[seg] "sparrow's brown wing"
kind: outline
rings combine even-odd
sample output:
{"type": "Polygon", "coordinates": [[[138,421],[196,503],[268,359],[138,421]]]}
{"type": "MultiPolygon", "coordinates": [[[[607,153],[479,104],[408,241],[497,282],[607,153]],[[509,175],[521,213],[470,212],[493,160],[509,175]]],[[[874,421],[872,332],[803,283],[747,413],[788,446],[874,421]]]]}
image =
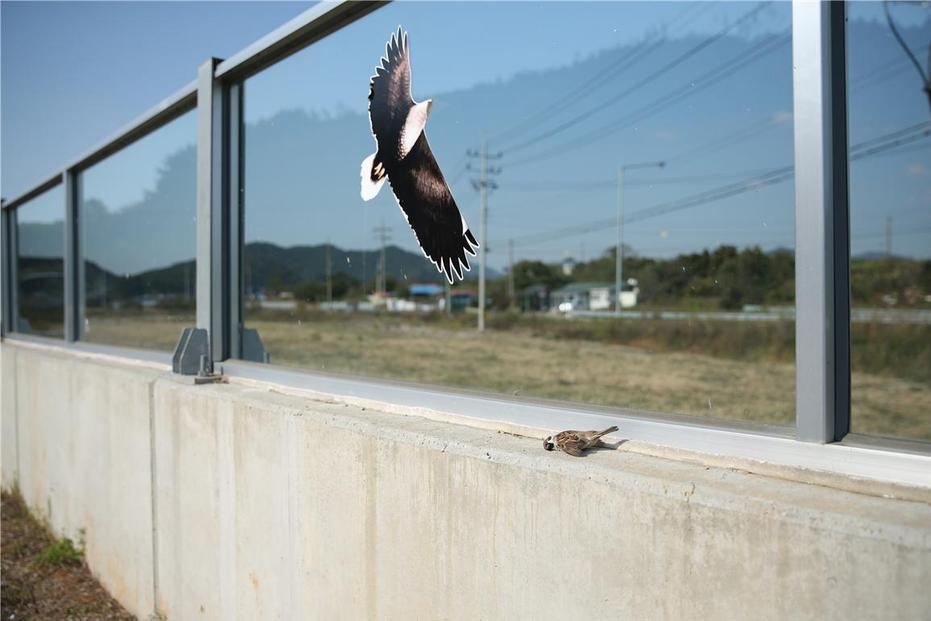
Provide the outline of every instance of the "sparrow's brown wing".
{"type": "Polygon", "coordinates": [[[586,442],[580,438],[578,432],[563,432],[557,435],[556,443],[563,451],[570,455],[578,457],[582,456],[583,451],[586,447],[586,442]]]}

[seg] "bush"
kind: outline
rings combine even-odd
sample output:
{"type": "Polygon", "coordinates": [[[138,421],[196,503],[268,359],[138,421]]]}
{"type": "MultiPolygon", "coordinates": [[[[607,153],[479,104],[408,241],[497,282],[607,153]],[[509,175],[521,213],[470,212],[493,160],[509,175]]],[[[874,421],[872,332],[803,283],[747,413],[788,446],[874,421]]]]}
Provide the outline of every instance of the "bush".
{"type": "Polygon", "coordinates": [[[65,537],[59,540],[54,541],[43,549],[38,555],[36,559],[36,563],[41,566],[51,566],[80,565],[83,561],[83,546],[77,548],[70,538],[65,537]]]}

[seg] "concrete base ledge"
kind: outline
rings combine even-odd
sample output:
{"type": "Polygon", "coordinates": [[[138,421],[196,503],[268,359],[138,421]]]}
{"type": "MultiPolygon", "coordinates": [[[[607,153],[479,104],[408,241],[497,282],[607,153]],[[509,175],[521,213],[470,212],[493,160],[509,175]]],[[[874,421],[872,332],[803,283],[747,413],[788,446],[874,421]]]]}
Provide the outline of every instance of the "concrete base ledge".
{"type": "Polygon", "coordinates": [[[257,382],[193,386],[175,381],[161,368],[7,342],[2,345],[2,485],[19,485],[27,502],[64,535],[85,528],[88,565],[116,597],[143,620],[156,611],[169,619],[565,619],[583,618],[848,619],[926,618],[931,601],[931,507],[928,503],[873,496],[628,450],[600,451],[581,459],[543,451],[538,439],[284,393],[257,382]]]}

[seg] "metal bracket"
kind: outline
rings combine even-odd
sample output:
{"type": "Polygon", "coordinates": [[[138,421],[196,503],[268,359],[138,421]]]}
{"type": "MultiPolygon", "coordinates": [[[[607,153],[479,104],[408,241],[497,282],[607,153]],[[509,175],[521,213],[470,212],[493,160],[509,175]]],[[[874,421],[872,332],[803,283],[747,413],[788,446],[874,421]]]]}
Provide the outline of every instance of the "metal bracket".
{"type": "Polygon", "coordinates": [[[250,328],[243,328],[241,332],[242,345],[241,354],[241,359],[255,362],[270,363],[270,355],[266,350],[257,330],[250,328]]]}
{"type": "Polygon", "coordinates": [[[182,332],[174,353],[172,357],[172,369],[175,374],[186,376],[194,376],[194,383],[205,383],[218,381],[221,376],[213,374],[213,365],[210,353],[209,337],[207,330],[198,328],[185,328],[182,332]]]}

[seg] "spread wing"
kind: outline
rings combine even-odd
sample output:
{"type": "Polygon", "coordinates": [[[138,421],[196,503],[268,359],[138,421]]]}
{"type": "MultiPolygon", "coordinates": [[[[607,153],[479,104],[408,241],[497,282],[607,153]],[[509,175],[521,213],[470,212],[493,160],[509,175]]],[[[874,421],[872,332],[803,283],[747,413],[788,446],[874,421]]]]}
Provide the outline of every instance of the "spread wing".
{"type": "Polygon", "coordinates": [[[423,252],[452,284],[454,276],[463,279],[463,270],[471,270],[466,253],[474,255],[478,244],[461,214],[426,139],[426,134],[422,132],[410,152],[388,176],[388,180],[406,220],[413,231],[423,252]]]}
{"type": "Polygon", "coordinates": [[[402,32],[400,26],[386,45],[385,54],[370,81],[369,106],[371,129],[377,140],[397,140],[407,118],[408,111],[414,104],[411,95],[411,86],[409,51],[407,34],[402,32]]]}

